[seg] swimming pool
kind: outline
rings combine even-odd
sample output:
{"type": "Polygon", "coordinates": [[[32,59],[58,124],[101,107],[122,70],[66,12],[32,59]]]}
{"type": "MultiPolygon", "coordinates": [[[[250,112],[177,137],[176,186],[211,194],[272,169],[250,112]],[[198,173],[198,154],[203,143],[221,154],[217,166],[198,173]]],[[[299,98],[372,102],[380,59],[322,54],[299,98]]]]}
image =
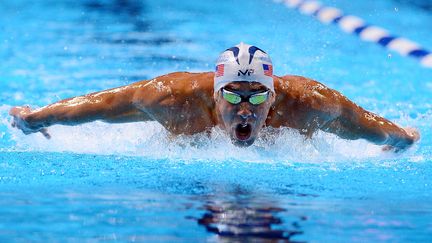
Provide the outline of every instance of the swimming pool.
{"type": "MultiPolygon", "coordinates": [[[[257,0],[221,1],[137,1],[117,0],[55,1],[32,1],[0,1],[0,95],[0,241],[78,241],[109,240],[132,241],[180,241],[267,240],[272,239],[319,242],[334,241],[430,241],[432,233],[432,168],[431,164],[432,70],[421,67],[416,60],[398,55],[372,43],[363,42],[353,35],[347,35],[335,26],[327,26],[310,17],[271,1],[257,0]],[[213,64],[220,51],[241,41],[254,44],[266,50],[272,56],[277,76],[289,73],[308,76],[338,90],[362,106],[402,125],[418,127],[422,136],[420,142],[407,152],[397,155],[381,152],[380,148],[362,141],[345,141],[321,132],[307,142],[296,132],[285,128],[272,145],[264,137],[248,148],[238,148],[228,143],[227,136],[215,128],[210,139],[201,135],[172,138],[156,123],[110,125],[98,122],[75,127],[54,126],[50,130],[53,139],[47,141],[40,135],[25,136],[10,127],[7,113],[11,106],[26,104],[41,106],[69,97],[122,85],[174,71],[205,71],[213,69],[213,64]]],[[[403,1],[357,1],[327,0],[322,2],[363,18],[369,22],[411,39],[430,49],[432,15],[430,11],[403,1]]]]}

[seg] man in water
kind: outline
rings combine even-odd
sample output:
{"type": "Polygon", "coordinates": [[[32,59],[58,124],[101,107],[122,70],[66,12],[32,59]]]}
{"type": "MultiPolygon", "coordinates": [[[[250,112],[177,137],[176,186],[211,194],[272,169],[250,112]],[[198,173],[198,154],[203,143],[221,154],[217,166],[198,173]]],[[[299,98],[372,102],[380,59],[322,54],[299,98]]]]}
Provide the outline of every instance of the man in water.
{"type": "Polygon", "coordinates": [[[218,58],[215,72],[194,73],[182,72],[171,73],[150,80],[142,81],[125,86],[68,99],[34,110],[27,106],[21,107],[13,107],[9,113],[13,117],[12,126],[20,129],[26,134],[41,132],[45,137],[50,138],[46,128],[54,124],[76,125],[97,120],[114,123],[149,121],[157,121],[173,134],[193,134],[208,131],[215,126],[219,126],[228,133],[233,143],[239,146],[249,146],[253,144],[263,126],[268,126],[276,128],[287,127],[295,129],[309,138],[318,130],[333,133],[344,139],[365,139],[375,144],[384,145],[387,150],[402,151],[419,139],[419,133],[414,129],[401,127],[356,105],[338,92],[329,88],[318,82],[303,77],[290,75],[279,77],[274,75],[271,59],[265,52],[254,46],[242,43],[225,51],[218,58]]]}

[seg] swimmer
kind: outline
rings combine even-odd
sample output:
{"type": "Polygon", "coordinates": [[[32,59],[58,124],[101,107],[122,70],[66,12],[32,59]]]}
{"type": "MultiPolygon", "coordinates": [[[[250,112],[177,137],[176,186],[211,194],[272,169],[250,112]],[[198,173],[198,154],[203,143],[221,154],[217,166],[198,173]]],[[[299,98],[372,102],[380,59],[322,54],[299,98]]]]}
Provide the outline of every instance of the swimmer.
{"type": "Polygon", "coordinates": [[[311,138],[314,133],[319,130],[335,134],[344,139],[364,139],[378,145],[384,145],[383,150],[402,151],[408,148],[421,137],[415,128],[403,128],[392,122],[360,107],[336,91],[316,81],[304,77],[291,75],[279,76],[273,75],[273,66],[269,55],[257,47],[241,43],[221,53],[217,61],[215,72],[192,73],[186,72],[175,72],[151,79],[116,88],[67,99],[33,110],[29,106],[13,107],[9,113],[13,118],[11,124],[26,134],[41,132],[45,137],[50,138],[47,128],[53,125],[76,125],[97,120],[113,123],[156,121],[173,134],[192,134],[210,131],[213,127],[218,126],[227,132],[234,144],[240,146],[249,146],[253,144],[263,127],[267,126],[276,128],[287,127],[297,130],[307,138],[311,138]]]}

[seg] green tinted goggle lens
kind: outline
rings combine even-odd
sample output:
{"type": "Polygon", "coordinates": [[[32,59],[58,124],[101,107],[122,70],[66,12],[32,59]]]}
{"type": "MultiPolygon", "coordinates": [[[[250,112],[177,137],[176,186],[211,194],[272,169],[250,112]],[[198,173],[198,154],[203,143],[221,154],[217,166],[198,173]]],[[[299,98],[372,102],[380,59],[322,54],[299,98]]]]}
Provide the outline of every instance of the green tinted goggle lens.
{"type": "MultiPolygon", "coordinates": [[[[247,101],[254,105],[258,105],[263,103],[267,100],[269,91],[265,91],[265,92],[252,95],[244,98],[247,101]]],[[[243,100],[241,96],[240,95],[233,92],[228,91],[224,89],[222,89],[222,94],[224,99],[228,101],[229,103],[234,104],[238,104],[243,100]]]]}
{"type": "Polygon", "coordinates": [[[267,100],[268,94],[267,90],[265,94],[262,94],[264,93],[254,95],[249,98],[249,102],[254,105],[258,105],[263,103],[267,100]]]}
{"type": "Polygon", "coordinates": [[[240,103],[242,99],[241,100],[241,96],[227,91],[223,90],[223,95],[224,99],[228,101],[228,102],[232,104],[236,104],[240,103]]]}

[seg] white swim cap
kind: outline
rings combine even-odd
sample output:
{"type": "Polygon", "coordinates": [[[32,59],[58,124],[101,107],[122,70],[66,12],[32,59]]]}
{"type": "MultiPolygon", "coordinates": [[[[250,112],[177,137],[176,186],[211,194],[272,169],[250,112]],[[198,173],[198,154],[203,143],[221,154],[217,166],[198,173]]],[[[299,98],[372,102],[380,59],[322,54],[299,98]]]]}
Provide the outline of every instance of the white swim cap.
{"type": "Polygon", "coordinates": [[[274,92],[273,73],[272,61],[266,53],[257,47],[241,43],[224,51],[219,57],[216,63],[216,67],[214,79],[214,93],[229,83],[235,81],[247,81],[251,82],[254,81],[262,84],[274,92]]]}

